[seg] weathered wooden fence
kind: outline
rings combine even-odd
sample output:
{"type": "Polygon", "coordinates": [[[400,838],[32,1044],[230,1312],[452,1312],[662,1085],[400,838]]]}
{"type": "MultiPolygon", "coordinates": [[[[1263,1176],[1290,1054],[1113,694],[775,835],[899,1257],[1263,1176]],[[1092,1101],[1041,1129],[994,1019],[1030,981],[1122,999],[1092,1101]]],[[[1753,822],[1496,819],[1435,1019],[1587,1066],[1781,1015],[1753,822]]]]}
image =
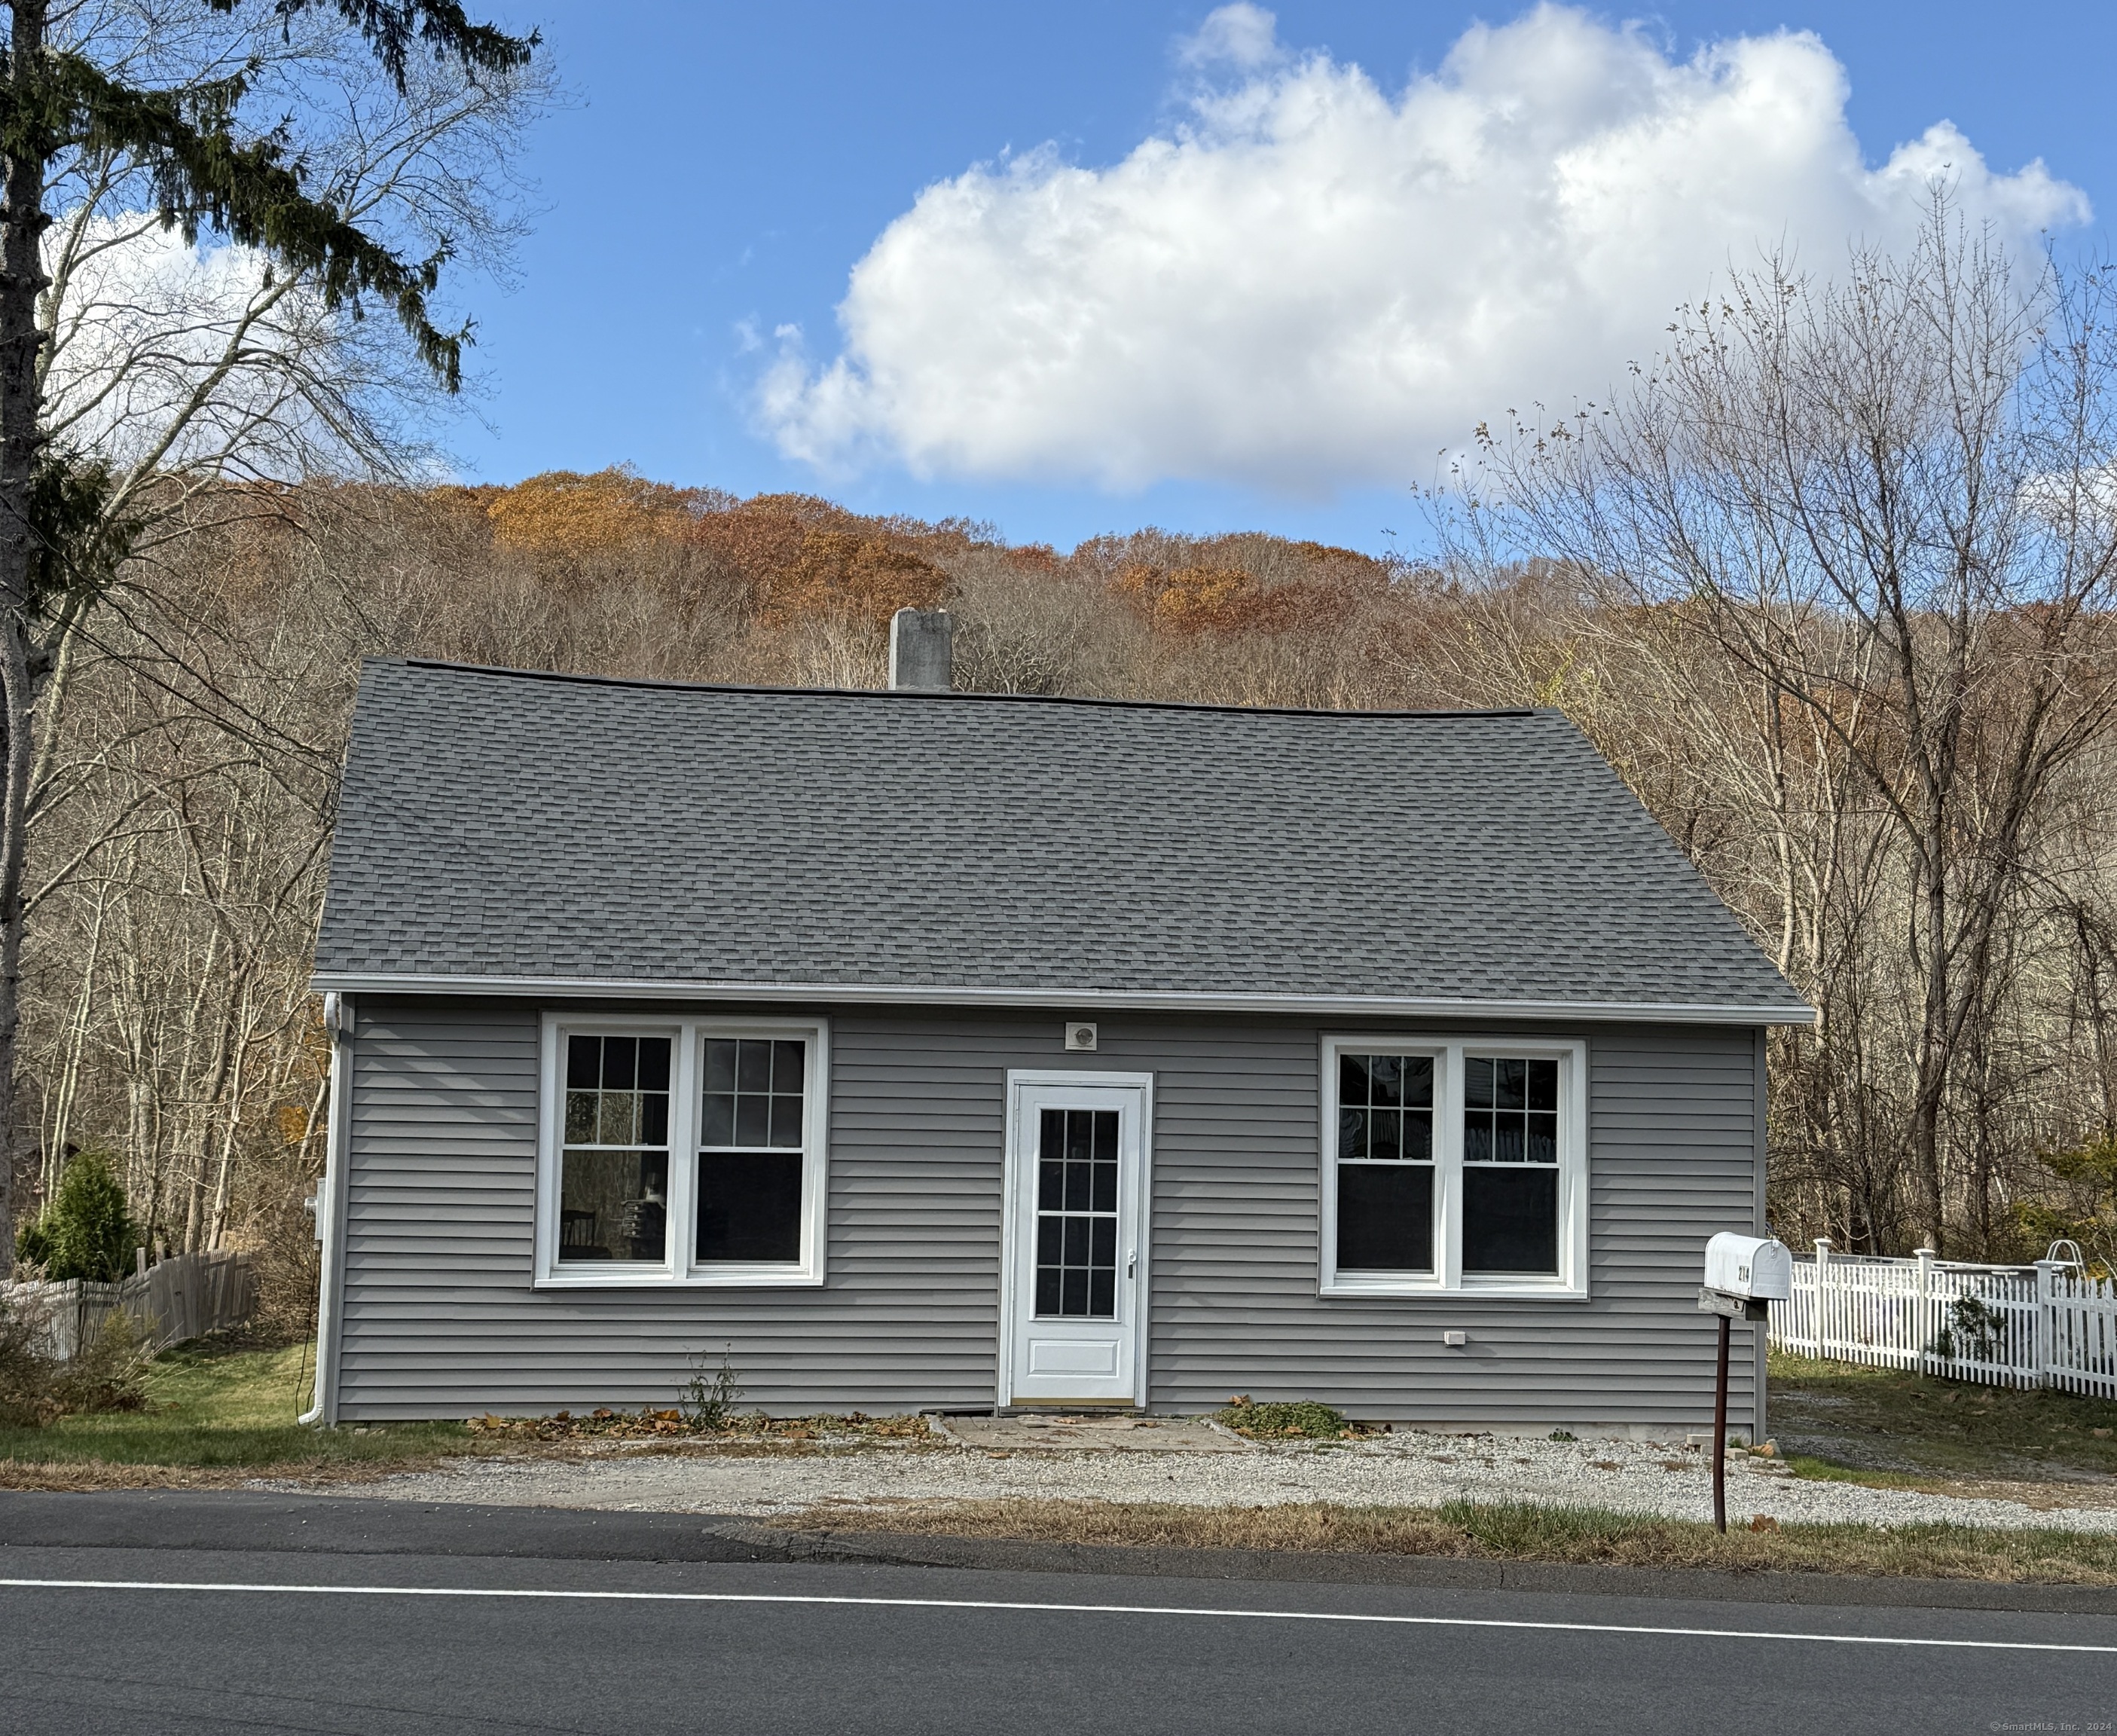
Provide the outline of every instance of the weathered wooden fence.
{"type": "Polygon", "coordinates": [[[1944,1378],[2020,1387],[2055,1387],[2097,1397],[2117,1398],[2117,1282],[2084,1277],[2077,1262],[2052,1258],[2014,1267],[1941,1262],[1926,1250],[1907,1260],[1838,1254],[1823,1240],[1813,1257],[1795,1257],[1792,1300],[1770,1304],[1769,1340],[1778,1348],[1805,1355],[1911,1369],[1944,1378]]]}
{"type": "Polygon", "coordinates": [[[254,1306],[256,1287],[250,1256],[234,1251],[173,1256],[116,1283],[81,1280],[0,1284],[0,1296],[12,1309],[45,1323],[50,1353],[68,1360],[85,1345],[93,1342],[111,1314],[122,1311],[140,1321],[151,1346],[159,1350],[247,1319],[254,1306]]]}

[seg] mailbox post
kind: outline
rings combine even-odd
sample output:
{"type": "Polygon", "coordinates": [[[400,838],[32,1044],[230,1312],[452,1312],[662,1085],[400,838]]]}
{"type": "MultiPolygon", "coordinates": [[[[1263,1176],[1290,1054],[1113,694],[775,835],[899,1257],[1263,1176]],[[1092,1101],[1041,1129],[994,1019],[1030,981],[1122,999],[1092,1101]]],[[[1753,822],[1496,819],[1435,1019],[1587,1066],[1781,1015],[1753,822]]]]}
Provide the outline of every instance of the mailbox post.
{"type": "Polygon", "coordinates": [[[1704,1285],[1699,1293],[1699,1309],[1718,1316],[1718,1350],[1713,1447],[1713,1517],[1716,1531],[1725,1534],[1725,1463],[1731,1324],[1736,1318],[1761,1322],[1768,1318],[1768,1301],[1791,1297],[1791,1255],[1775,1238],[1761,1239],[1721,1231],[1708,1240],[1704,1285]]]}

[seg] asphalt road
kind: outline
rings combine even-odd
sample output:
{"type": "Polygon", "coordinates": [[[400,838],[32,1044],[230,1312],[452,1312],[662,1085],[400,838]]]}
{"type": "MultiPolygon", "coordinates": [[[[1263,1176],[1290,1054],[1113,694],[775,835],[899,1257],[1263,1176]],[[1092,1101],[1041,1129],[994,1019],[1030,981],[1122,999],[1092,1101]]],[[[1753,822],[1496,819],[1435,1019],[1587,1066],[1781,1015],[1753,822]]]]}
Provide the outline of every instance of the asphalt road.
{"type": "Polygon", "coordinates": [[[10,1540],[0,1512],[0,1730],[27,1733],[556,1731],[837,1733],[1301,1731],[1796,1733],[2117,1730],[2117,1622],[2105,1615],[1969,1609],[1805,1607],[1665,1598],[896,1567],[187,1547],[73,1546],[10,1540]]]}

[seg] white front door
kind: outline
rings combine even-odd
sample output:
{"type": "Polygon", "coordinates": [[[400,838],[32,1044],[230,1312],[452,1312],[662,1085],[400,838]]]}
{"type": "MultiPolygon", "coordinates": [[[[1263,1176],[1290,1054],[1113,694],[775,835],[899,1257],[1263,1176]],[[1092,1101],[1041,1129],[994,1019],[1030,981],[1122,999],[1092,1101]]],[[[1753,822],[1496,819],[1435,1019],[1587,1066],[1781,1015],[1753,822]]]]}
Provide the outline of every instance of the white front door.
{"type": "Polygon", "coordinates": [[[1007,1161],[1006,1263],[1002,1286],[1000,1402],[1144,1402],[1146,1133],[1151,1080],[1146,1075],[1011,1073],[1007,1161]]]}

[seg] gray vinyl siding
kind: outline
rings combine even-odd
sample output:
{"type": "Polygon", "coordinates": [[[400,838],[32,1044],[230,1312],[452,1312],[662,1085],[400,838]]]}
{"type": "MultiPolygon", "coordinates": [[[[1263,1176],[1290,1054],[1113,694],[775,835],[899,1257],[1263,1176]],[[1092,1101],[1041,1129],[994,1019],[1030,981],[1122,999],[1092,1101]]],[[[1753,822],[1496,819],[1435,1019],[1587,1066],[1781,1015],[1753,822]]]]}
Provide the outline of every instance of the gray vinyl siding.
{"type": "MultiPolygon", "coordinates": [[[[833,1012],[826,1283],[804,1290],[533,1290],[538,1019],[534,1006],[438,1000],[360,1002],[353,1057],[339,1407],[344,1420],[670,1403],[696,1357],[733,1359],[748,1402],[777,1410],[984,1407],[994,1399],[1005,1078],[1012,1067],[1153,1073],[1150,1405],[1176,1411],[1215,1408],[1230,1395],[1321,1398],[1366,1419],[1511,1428],[1615,1428],[1678,1434],[1709,1422],[1713,1328],[1695,1306],[1705,1237],[1755,1221],[1760,1088],[1754,1033],[1745,1028],[1588,1025],[1549,1028],[1589,1041],[1589,1300],[1332,1299],[1318,1295],[1318,1023],[1105,1015],[1096,1055],[1061,1054],[1058,1018],[864,1009],[833,1012]],[[1468,1332],[1465,1348],[1443,1347],[1446,1330],[1468,1332]]],[[[1755,1359],[1737,1355],[1731,1417],[1748,1424],[1755,1359]]]]}

